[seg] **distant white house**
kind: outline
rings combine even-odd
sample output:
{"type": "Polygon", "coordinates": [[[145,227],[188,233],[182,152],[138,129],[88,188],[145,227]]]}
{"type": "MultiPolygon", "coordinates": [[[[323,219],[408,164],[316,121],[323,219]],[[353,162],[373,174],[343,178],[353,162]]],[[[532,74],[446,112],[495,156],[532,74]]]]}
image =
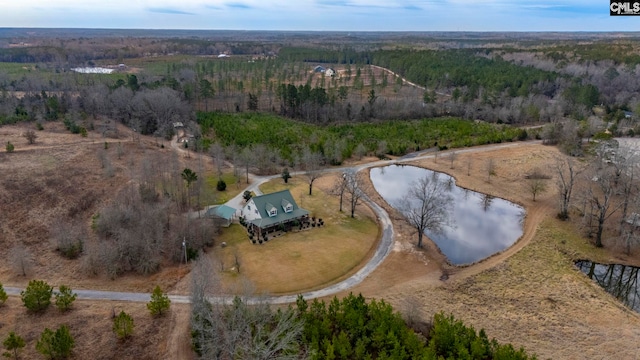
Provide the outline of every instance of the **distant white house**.
{"type": "Polygon", "coordinates": [[[223,53],[221,54],[220,55],[219,53],[218,58],[224,58],[228,57],[228,55],[223,53]]]}
{"type": "Polygon", "coordinates": [[[330,68],[326,69],[324,73],[325,73],[325,76],[331,77],[335,76],[336,72],[334,69],[330,68]]]}

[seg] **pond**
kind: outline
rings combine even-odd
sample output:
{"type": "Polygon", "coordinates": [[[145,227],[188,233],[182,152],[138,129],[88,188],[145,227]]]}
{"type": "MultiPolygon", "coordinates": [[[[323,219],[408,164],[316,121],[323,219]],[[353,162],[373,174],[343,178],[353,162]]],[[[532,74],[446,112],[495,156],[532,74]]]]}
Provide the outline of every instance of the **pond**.
{"type": "Polygon", "coordinates": [[[412,183],[426,176],[432,179],[434,174],[438,174],[437,179],[447,183],[446,190],[451,199],[450,207],[448,211],[449,222],[444,225],[442,231],[436,233],[426,230],[425,234],[435,243],[453,265],[462,265],[475,263],[510,247],[522,236],[525,212],[522,207],[505,200],[459,187],[455,185],[455,179],[447,175],[414,166],[398,165],[392,165],[384,167],[371,169],[370,176],[373,184],[378,193],[393,207],[397,209],[401,200],[406,196],[412,183]]]}
{"type": "Polygon", "coordinates": [[[640,297],[638,293],[638,287],[639,267],[617,264],[601,264],[588,261],[577,261],[576,266],[591,279],[595,281],[608,292],[636,312],[640,312],[640,297]]]}

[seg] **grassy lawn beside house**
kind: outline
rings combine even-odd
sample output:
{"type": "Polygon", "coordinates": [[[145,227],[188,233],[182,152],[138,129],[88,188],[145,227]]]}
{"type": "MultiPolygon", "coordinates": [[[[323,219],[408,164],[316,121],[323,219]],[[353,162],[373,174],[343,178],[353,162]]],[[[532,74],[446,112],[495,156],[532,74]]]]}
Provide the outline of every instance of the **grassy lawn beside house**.
{"type": "Polygon", "coordinates": [[[378,242],[379,231],[372,212],[364,206],[359,207],[355,219],[350,218],[348,211],[339,212],[338,198],[327,194],[326,190],[332,182],[329,178],[324,179],[325,186],[314,186],[313,196],[308,196],[308,184],[301,178],[292,178],[287,185],[279,178],[261,186],[261,190],[265,193],[289,189],[299,206],[309,211],[311,216],[324,219],[325,226],[297,232],[291,232],[279,237],[273,238],[261,245],[250,244],[244,228],[239,225],[233,225],[224,231],[216,243],[226,242],[228,246],[215,252],[224,265],[223,283],[229,290],[244,279],[253,283],[257,291],[273,294],[296,293],[323,287],[347,277],[356,271],[369,259],[378,242]],[[235,266],[234,256],[237,252],[240,260],[240,274],[231,269],[235,266]]]}
{"type": "Polygon", "coordinates": [[[243,181],[245,177],[241,177],[239,185],[236,181],[236,178],[233,174],[233,172],[224,172],[221,178],[226,184],[226,190],[222,191],[217,191],[217,184],[220,179],[217,174],[207,173],[205,177],[205,185],[201,202],[201,207],[214,204],[223,204],[230,200],[243,190],[248,185],[243,181]],[[212,199],[213,202],[211,203],[209,199],[212,199]]]}

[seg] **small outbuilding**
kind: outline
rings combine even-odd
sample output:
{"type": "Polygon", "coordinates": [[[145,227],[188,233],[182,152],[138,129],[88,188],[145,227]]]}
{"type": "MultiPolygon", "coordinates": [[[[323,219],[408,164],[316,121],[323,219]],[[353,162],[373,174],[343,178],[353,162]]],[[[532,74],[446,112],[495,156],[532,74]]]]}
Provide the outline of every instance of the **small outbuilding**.
{"type": "Polygon", "coordinates": [[[221,226],[225,227],[229,227],[234,219],[235,219],[236,209],[233,208],[226,205],[215,206],[211,207],[206,211],[205,215],[210,218],[212,218],[215,222],[221,226]]]}

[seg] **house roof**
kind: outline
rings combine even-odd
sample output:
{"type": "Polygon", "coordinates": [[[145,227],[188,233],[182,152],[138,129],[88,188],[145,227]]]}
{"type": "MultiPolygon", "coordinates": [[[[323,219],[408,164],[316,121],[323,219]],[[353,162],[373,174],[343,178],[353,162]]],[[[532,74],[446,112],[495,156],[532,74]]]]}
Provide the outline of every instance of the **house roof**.
{"type": "Polygon", "coordinates": [[[306,210],[299,208],[292,196],[289,190],[283,190],[281,191],[258,196],[251,198],[260,214],[261,219],[256,219],[249,222],[262,228],[281,223],[310,214],[306,210]],[[282,206],[275,208],[278,210],[276,216],[270,217],[267,212],[267,208],[275,207],[271,204],[280,204],[284,205],[287,202],[294,206],[291,212],[285,212],[282,206]]]}
{"type": "Polygon", "coordinates": [[[207,210],[206,215],[210,217],[215,216],[223,218],[227,220],[231,220],[233,217],[236,211],[237,210],[233,208],[226,205],[219,205],[221,206],[216,206],[212,207],[207,210]]]}

